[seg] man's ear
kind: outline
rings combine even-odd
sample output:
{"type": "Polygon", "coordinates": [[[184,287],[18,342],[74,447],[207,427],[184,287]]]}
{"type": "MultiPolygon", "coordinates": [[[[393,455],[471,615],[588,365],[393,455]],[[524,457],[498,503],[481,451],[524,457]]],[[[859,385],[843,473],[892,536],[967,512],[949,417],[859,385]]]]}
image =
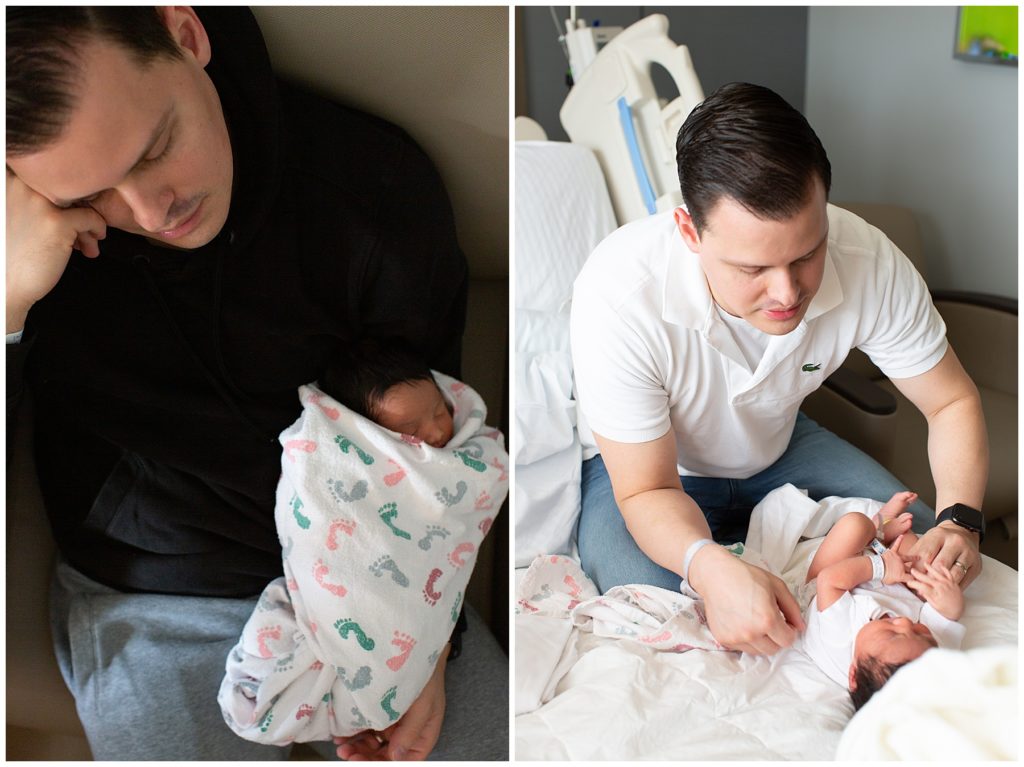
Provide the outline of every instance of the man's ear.
{"type": "Polygon", "coordinates": [[[700,253],[700,237],[693,222],[692,218],[686,209],[682,207],[677,207],[673,212],[674,219],[677,227],[686,245],[691,252],[700,253]]]}
{"type": "Polygon", "coordinates": [[[158,10],[171,36],[180,47],[191,53],[201,67],[205,68],[212,56],[210,41],[203,25],[192,8],[185,6],[174,6],[172,7],[160,7],[158,10]]]}

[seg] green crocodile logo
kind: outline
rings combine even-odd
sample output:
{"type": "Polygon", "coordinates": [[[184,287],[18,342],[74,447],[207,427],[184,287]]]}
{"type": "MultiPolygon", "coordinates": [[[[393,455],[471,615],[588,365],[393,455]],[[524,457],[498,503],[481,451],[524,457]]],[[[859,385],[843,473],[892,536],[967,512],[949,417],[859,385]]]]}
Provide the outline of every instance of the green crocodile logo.
{"type": "Polygon", "coordinates": [[[821,366],[820,364],[808,363],[802,366],[801,370],[804,372],[813,372],[819,370],[821,366]]]}

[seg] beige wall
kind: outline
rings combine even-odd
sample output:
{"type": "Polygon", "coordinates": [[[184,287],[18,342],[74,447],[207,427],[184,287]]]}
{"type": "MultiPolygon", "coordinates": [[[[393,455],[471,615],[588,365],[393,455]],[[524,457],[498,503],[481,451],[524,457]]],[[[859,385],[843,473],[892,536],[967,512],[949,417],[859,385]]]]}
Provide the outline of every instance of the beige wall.
{"type": "Polygon", "coordinates": [[[403,127],[427,152],[438,167],[452,200],[460,244],[468,257],[472,276],[482,280],[508,277],[508,91],[509,11],[507,7],[369,7],[257,7],[253,9],[265,36],[276,72],[312,85],[341,102],[383,117],[403,127]]]}

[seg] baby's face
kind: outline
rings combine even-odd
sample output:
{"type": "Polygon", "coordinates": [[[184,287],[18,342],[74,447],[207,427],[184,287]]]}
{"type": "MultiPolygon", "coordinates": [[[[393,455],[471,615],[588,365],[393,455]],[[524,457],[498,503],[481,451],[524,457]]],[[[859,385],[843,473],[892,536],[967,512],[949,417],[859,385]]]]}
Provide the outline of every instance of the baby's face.
{"type": "Polygon", "coordinates": [[[446,446],[453,434],[453,422],[451,413],[439,389],[433,381],[419,380],[414,382],[397,384],[387,389],[379,401],[377,423],[393,431],[413,436],[436,448],[446,446]]]}
{"type": "Polygon", "coordinates": [[[929,649],[937,647],[937,642],[928,627],[921,623],[916,623],[905,617],[886,617],[873,620],[861,628],[856,637],[854,647],[854,661],[858,662],[867,657],[873,657],[885,663],[903,663],[915,659],[929,649]]]}

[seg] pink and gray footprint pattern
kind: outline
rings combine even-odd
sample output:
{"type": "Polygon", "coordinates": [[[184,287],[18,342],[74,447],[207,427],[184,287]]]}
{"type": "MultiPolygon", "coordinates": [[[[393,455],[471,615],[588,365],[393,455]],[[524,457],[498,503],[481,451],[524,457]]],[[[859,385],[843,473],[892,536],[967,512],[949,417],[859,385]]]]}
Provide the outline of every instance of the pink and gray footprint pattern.
{"type": "MultiPolygon", "coordinates": [[[[358,705],[349,706],[353,730],[384,726],[397,720],[423,687],[460,612],[466,584],[481,540],[486,535],[507,489],[507,456],[501,448],[500,432],[490,429],[446,452],[450,464],[457,466],[426,500],[405,487],[407,470],[397,461],[345,435],[336,434],[326,446],[310,439],[284,442],[286,461],[301,461],[318,453],[319,461],[335,454],[326,464],[337,468],[339,476],[319,477],[324,484],[309,495],[330,506],[314,513],[305,505],[302,491],[291,492],[287,511],[292,520],[286,531],[278,521],[286,559],[286,574],[309,558],[315,558],[309,573],[320,595],[302,594],[300,602],[317,614],[309,618],[316,631],[333,631],[346,647],[347,662],[335,666],[339,682],[363,701],[374,688],[375,711],[361,711],[358,705]],[[394,611],[405,623],[381,631],[381,605],[409,605],[411,597],[420,605],[417,616],[407,609],[394,611]],[[369,598],[353,598],[363,578],[353,577],[352,569],[361,567],[377,584],[369,598]],[[429,653],[422,651],[422,637],[408,626],[435,626],[442,616],[445,629],[423,632],[432,642],[429,653]],[[397,674],[408,664],[427,664],[412,675],[397,674]],[[318,552],[311,557],[294,557],[294,551],[318,552]],[[407,691],[404,679],[413,680],[414,690],[407,691]],[[429,514],[416,513],[429,505],[434,510],[429,514]]],[[[325,703],[330,720],[335,720],[337,699],[330,691],[318,700],[305,703],[294,713],[296,719],[313,715],[318,705],[325,703]]],[[[261,656],[274,656],[274,643],[282,639],[280,626],[267,625],[257,631],[261,656]]],[[[264,732],[271,727],[276,712],[271,706],[257,726],[264,732]]],[[[289,671],[291,658],[286,654],[277,664],[281,671],[289,671]]],[[[286,582],[290,593],[301,588],[293,576],[286,582]]]]}

